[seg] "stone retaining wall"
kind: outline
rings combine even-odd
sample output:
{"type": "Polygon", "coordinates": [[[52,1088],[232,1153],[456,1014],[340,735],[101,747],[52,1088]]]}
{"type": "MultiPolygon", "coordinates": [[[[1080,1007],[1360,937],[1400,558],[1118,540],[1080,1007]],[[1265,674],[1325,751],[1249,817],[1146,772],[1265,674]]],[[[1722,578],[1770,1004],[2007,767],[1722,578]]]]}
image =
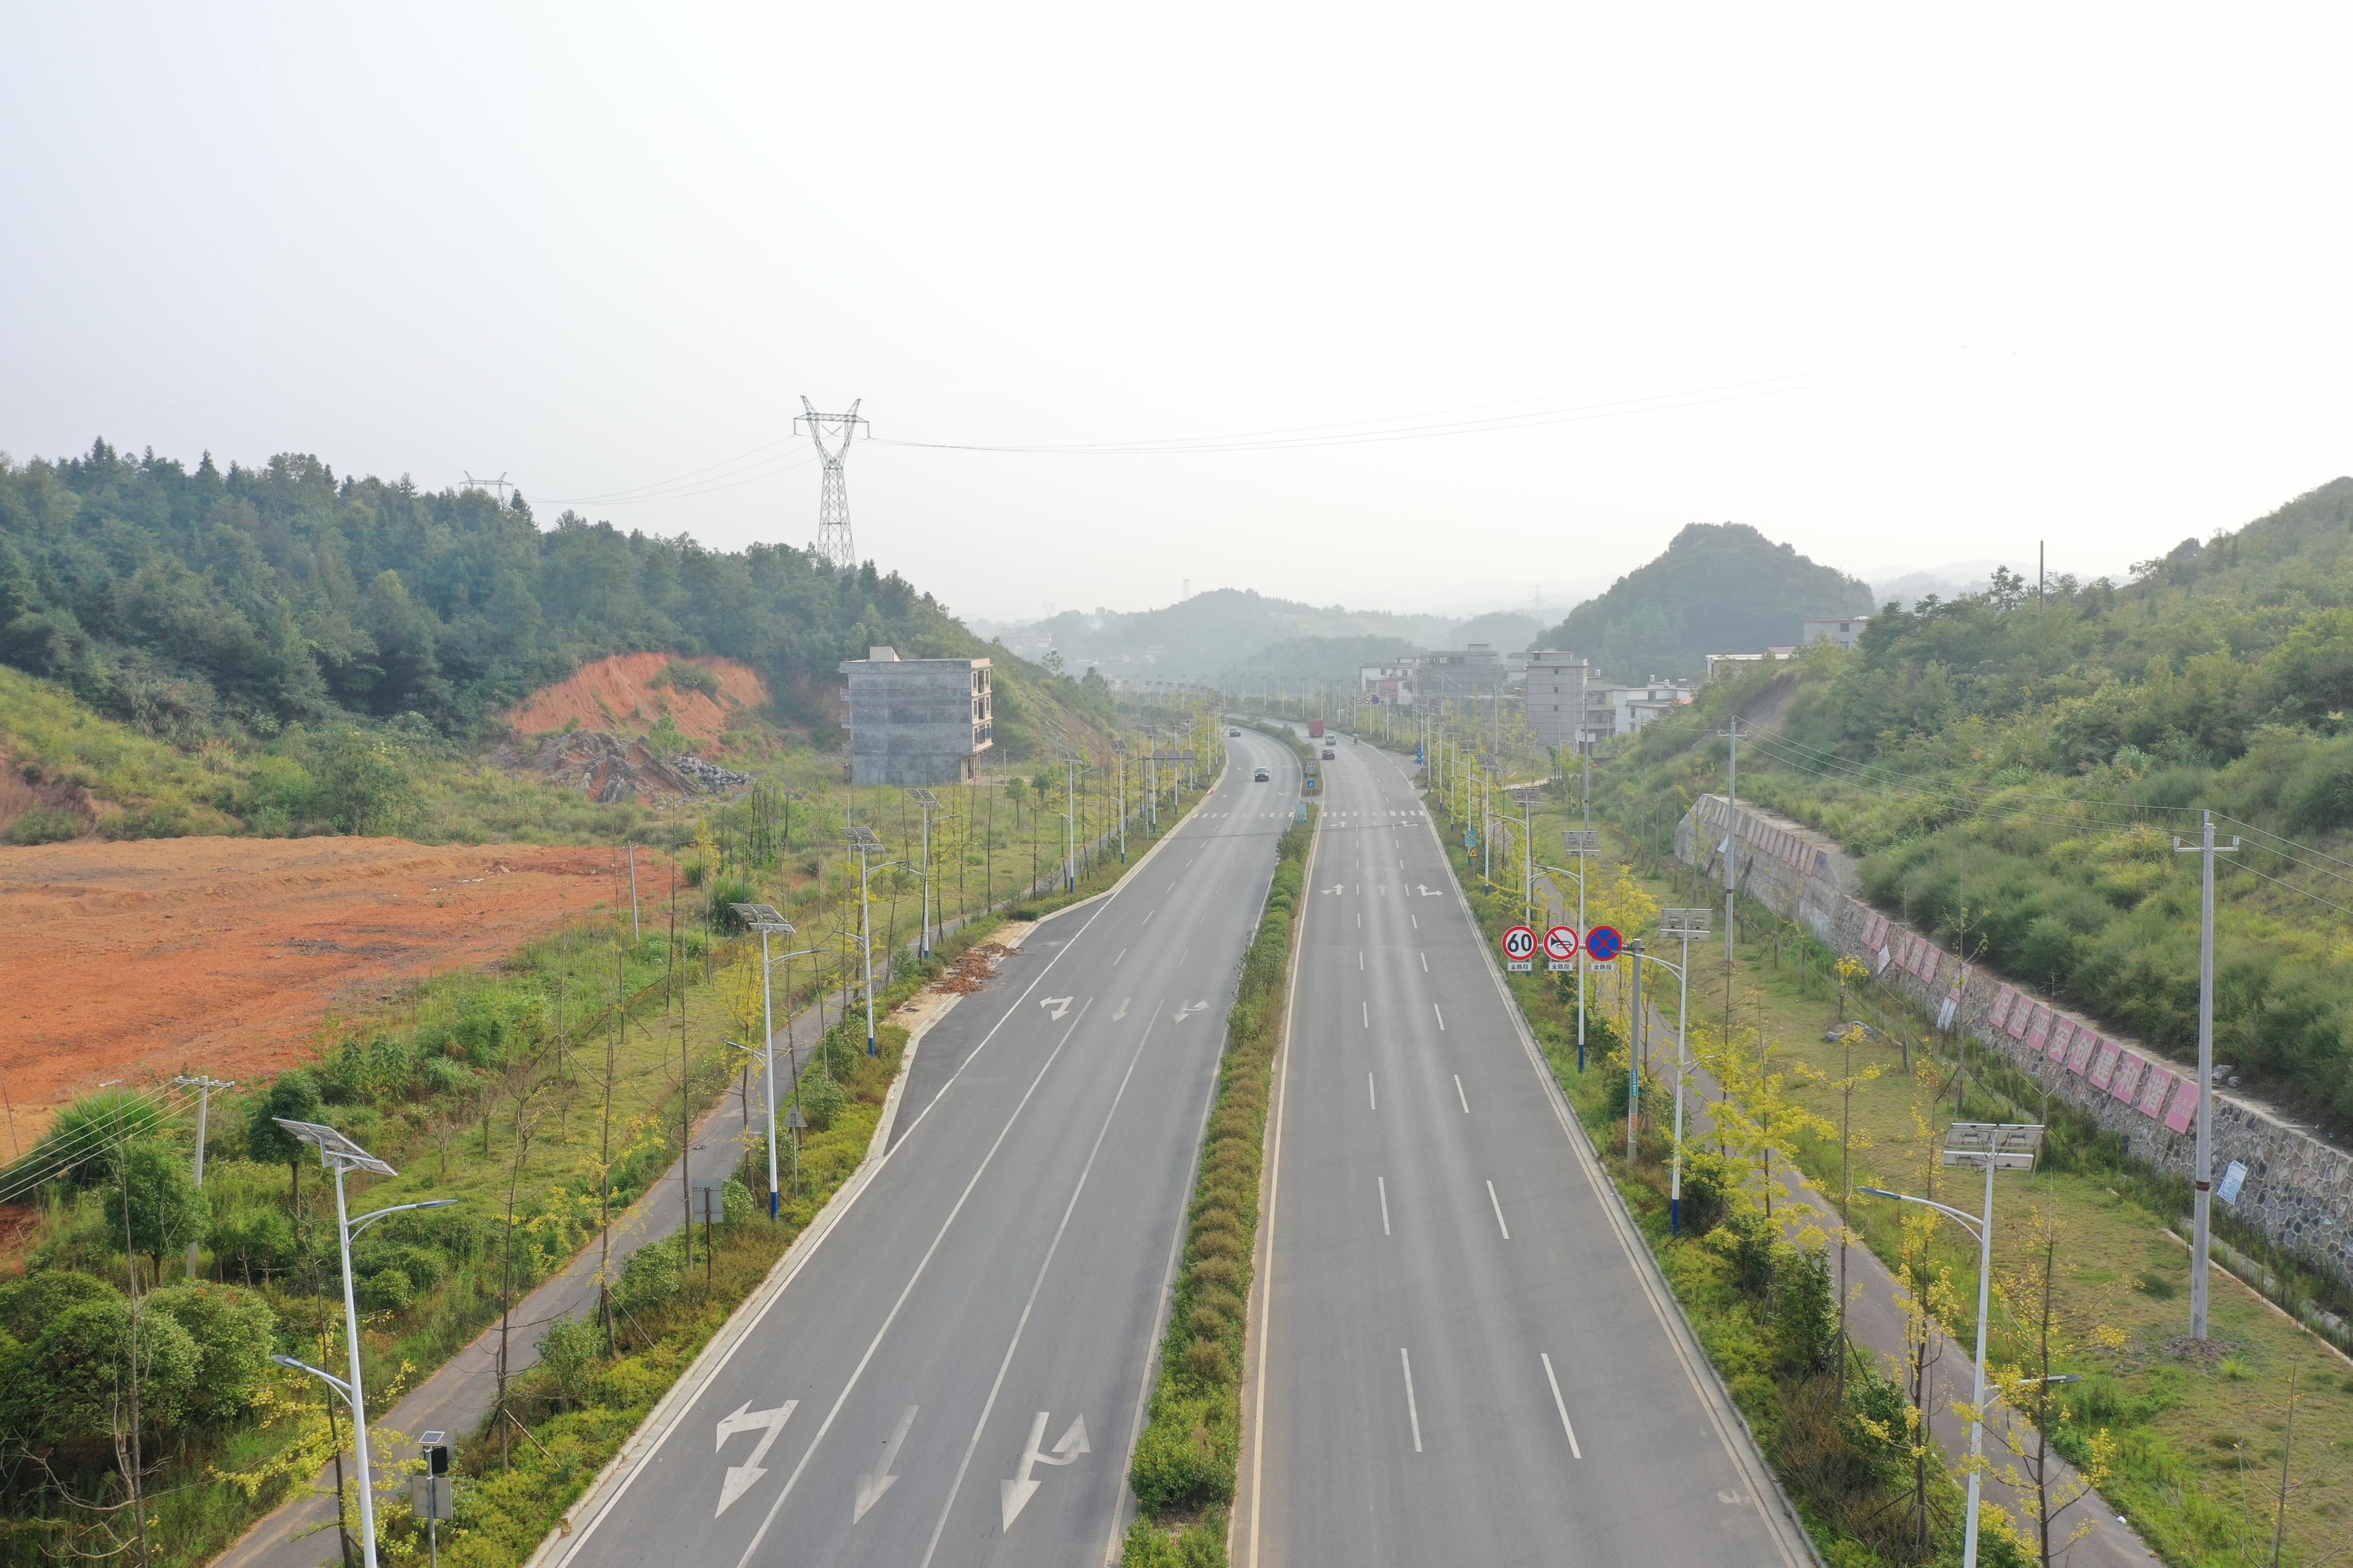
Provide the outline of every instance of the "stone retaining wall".
{"type": "MultiPolygon", "coordinates": [[[[1863,960],[1881,980],[1937,1020],[2000,1053],[2057,1098],[2125,1137],[2134,1157],[2157,1169],[2188,1178],[2194,1152],[2195,1068],[2137,1040],[2111,1032],[1989,971],[1967,965],[1920,933],[1880,913],[1853,894],[1854,864],[1821,837],[1791,821],[1746,805],[1738,808],[1737,834],[1726,834],[1734,816],[1724,796],[1704,795],[1677,826],[1677,856],[1721,880],[1725,844],[1731,838],[1739,889],[1780,917],[1802,923],[1838,954],[1863,960]]],[[[2230,1211],[2269,1238],[2353,1284],[2353,1237],[2345,1221],[2353,1205],[2353,1158],[2311,1126],[2301,1124],[2248,1097],[2225,1090],[2214,1096],[2212,1117],[2215,1181],[2232,1159],[2245,1165],[2244,1185],[2230,1211]]]]}

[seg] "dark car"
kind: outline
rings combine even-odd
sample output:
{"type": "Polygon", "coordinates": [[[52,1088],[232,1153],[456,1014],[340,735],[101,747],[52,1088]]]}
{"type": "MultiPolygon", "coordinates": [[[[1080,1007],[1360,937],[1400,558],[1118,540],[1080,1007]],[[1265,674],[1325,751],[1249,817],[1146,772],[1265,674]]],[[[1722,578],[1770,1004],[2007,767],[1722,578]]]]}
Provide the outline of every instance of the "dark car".
{"type": "Polygon", "coordinates": [[[1332,749],[1327,747],[1322,751],[1322,760],[1336,760],[1336,752],[1332,749]]]}
{"type": "Polygon", "coordinates": [[[1268,770],[1261,768],[1254,772],[1253,782],[1269,782],[1270,776],[1268,770]]]}
{"type": "Polygon", "coordinates": [[[1239,738],[1240,734],[1240,729],[1233,729],[1229,728],[1227,733],[1229,738],[1239,738]]]}

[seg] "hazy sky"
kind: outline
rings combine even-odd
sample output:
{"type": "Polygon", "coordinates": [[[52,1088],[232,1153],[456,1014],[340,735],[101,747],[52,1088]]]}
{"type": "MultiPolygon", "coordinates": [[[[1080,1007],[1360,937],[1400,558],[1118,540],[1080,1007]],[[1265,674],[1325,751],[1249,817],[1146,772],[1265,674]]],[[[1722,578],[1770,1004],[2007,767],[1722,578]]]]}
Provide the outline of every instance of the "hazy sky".
{"type": "Polygon", "coordinates": [[[550,520],[571,497],[587,515],[726,546],[813,537],[818,476],[790,416],[861,398],[876,440],[849,456],[860,550],[977,616],[1167,603],[1189,582],[1395,609],[1468,609],[1570,595],[1648,559],[1683,521],[1740,520],[1865,574],[2050,547],[2053,570],[2110,571],[2353,470],[2345,7],[1736,5],[638,6],[61,6],[12,1],[0,105],[0,448],[18,458],[118,445],[252,461],[289,448],[432,486],[507,472],[550,520]],[[1469,424],[1471,431],[1366,443],[1332,438],[1469,424]],[[889,443],[1130,449],[985,453],[889,443]]]}

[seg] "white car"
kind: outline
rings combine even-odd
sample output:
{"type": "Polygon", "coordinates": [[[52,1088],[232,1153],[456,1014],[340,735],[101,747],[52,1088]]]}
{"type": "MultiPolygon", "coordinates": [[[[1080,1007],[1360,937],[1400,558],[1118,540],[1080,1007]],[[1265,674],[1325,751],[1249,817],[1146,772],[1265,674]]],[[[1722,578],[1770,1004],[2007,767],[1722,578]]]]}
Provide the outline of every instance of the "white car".
{"type": "Polygon", "coordinates": [[[1267,769],[1261,768],[1255,770],[1253,782],[1264,783],[1270,781],[1270,774],[1267,769]]]}

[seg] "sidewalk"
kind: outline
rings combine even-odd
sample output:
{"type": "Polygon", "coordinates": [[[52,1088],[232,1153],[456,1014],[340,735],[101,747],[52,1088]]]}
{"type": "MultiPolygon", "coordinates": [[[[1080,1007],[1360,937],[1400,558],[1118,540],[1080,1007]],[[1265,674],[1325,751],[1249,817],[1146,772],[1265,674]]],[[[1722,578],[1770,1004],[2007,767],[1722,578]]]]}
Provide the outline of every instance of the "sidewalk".
{"type": "MultiPolygon", "coordinates": [[[[1853,1342],[1881,1354],[1885,1371],[1900,1379],[1907,1345],[1905,1295],[1888,1267],[1859,1238],[1847,1244],[1848,1331],[1853,1342]]],[[[2053,1557],[2070,1568],[2126,1568],[2156,1560],[2156,1556],[2094,1489],[2052,1516],[2053,1541],[2065,1539],[2088,1521],[2091,1531],[2053,1557]]],[[[1956,1407],[1968,1404],[1975,1382],[1973,1347],[1963,1346],[1939,1329],[1930,1350],[1929,1432],[1956,1465],[1968,1450],[1970,1427],[1956,1407]]],[[[2024,1420],[1990,1396],[1986,1447],[1989,1468],[1981,1487],[1985,1501],[2002,1507],[2024,1532],[2033,1529],[2019,1491],[2000,1479],[2001,1470],[2017,1462],[1996,1431],[2021,1426],[2022,1441],[2031,1433],[2024,1420]]],[[[1813,1224],[1828,1237],[1834,1279],[1841,1220],[1833,1205],[1810,1184],[1792,1177],[1790,1164],[1781,1162],[1774,1177],[1784,1199],[1804,1209],[1804,1217],[1783,1222],[1790,1236],[1813,1224]]],[[[1686,1137],[1698,1142],[1713,1124],[1713,1101],[1722,1091],[1704,1069],[1693,1063],[1686,1073],[1686,1137]]],[[[1645,999],[1651,1025],[1646,1044],[1646,1068],[1661,1086],[1671,1086],[1675,1036],[1672,1020],[1645,999]]],[[[2069,1492],[2081,1483],[2077,1472],[2053,1454],[2052,1493],[2069,1492]]],[[[1657,1115],[1672,1116],[1670,1100],[1657,1115]]]]}

